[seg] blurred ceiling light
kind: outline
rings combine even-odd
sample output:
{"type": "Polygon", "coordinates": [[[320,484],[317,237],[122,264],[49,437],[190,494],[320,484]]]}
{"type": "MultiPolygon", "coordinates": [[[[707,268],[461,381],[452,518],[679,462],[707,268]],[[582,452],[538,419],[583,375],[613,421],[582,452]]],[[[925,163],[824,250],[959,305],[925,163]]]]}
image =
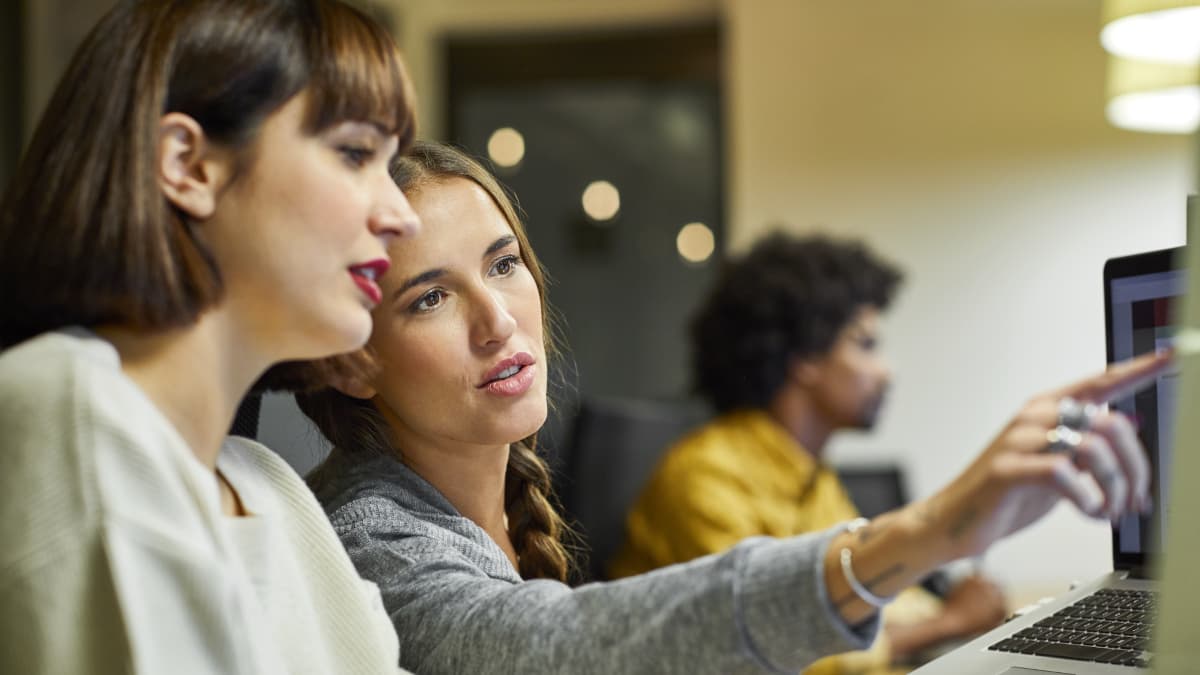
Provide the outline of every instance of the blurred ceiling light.
{"type": "Polygon", "coordinates": [[[1110,57],[1109,64],[1107,118],[1117,127],[1137,131],[1184,134],[1193,133],[1200,127],[1200,65],[1160,63],[1110,57]]]}
{"type": "Polygon", "coordinates": [[[687,261],[693,263],[700,263],[709,259],[715,250],[715,240],[712,230],[704,224],[699,222],[693,222],[682,227],[677,235],[676,244],[679,255],[687,261]]]}
{"type": "Polygon", "coordinates": [[[610,220],[615,217],[620,208],[620,196],[618,191],[610,182],[601,180],[590,183],[585,189],[582,195],[582,205],[586,215],[596,222],[602,222],[610,220]]]}
{"type": "Polygon", "coordinates": [[[1129,59],[1176,63],[1200,63],[1200,0],[1104,0],[1101,41],[1107,52],[1129,59]]]}
{"type": "Polygon", "coordinates": [[[490,158],[497,165],[503,167],[513,167],[520,163],[525,153],[525,142],[522,134],[511,127],[504,127],[496,130],[491,134],[487,144],[487,150],[490,158]]]}

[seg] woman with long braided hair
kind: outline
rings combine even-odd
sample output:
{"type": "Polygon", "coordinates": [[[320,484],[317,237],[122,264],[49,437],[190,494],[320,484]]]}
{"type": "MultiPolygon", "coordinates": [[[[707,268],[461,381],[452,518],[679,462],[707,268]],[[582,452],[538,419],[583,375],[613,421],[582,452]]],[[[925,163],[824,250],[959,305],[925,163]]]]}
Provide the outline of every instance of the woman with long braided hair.
{"type": "Polygon", "coordinates": [[[878,609],[894,594],[950,559],[982,553],[991,543],[1039,519],[1064,496],[1091,515],[1104,518],[1145,506],[1148,465],[1127,420],[1091,406],[1081,431],[1063,432],[1060,402],[1098,402],[1162,372],[1169,360],[1154,355],[1031,400],[955,482],[930,498],[877,518],[798,537],[748,539],[727,552],[609,583],[566,586],[568,558],[560,541],[564,525],[550,504],[547,469],[535,453],[534,438],[547,417],[547,361],[552,355],[543,275],[512,205],[499,185],[479,164],[446,145],[419,143],[390,168],[423,223],[421,233],[389,247],[393,266],[380,280],[385,299],[373,312],[374,328],[366,350],[322,369],[328,387],[297,396],[301,407],[335,446],[329,458],[309,479],[360,574],[378,585],[401,643],[401,665],[420,673],[688,673],[796,672],[821,656],[864,647],[878,633],[878,609]],[[1070,436],[1072,452],[1045,452],[1050,434],[1057,432],[1051,449],[1064,450],[1060,436],[1070,436]],[[1096,482],[1102,497],[1084,488],[1082,481],[1096,482]]]}

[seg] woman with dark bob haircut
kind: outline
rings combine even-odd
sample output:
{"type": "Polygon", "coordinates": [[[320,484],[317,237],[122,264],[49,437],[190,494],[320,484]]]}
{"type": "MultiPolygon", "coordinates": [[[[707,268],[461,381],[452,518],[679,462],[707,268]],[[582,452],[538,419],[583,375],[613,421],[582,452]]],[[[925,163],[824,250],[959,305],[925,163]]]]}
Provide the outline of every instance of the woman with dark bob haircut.
{"type": "Polygon", "coordinates": [[[1044,452],[1065,398],[1096,402],[1153,377],[1169,364],[1166,357],[1151,356],[1032,399],[954,482],[932,497],[875,519],[798,537],[748,539],[724,553],[616,581],[572,588],[564,583],[570,561],[561,543],[562,521],[548,500],[549,475],[533,448],[547,413],[547,370],[553,351],[543,274],[508,197],[481,165],[448,146],[419,143],[393,166],[394,176],[423,222],[422,232],[391,247],[393,267],[379,279],[387,300],[374,310],[374,330],[356,369],[329,380],[332,387],[296,397],[335,448],[311,483],[362,576],[378,584],[401,643],[402,665],[427,675],[481,672],[528,673],[722,673],[797,672],[818,657],[868,645],[878,630],[878,610],[891,596],[950,559],[981,553],[997,540],[1038,520],[1064,497],[1097,518],[1146,507],[1148,464],[1127,419],[1087,407],[1090,423],[1068,452],[1044,452]],[[1101,487],[1101,498],[1086,489],[1094,479],[1101,487]]]}
{"type": "Polygon", "coordinates": [[[339,0],[122,0],[87,36],[53,95],[0,206],[0,445],[0,673],[396,673],[397,644],[374,589],[360,580],[309,490],[283,460],[248,439],[224,438],[240,399],[273,363],[324,357],[359,348],[368,337],[389,241],[415,233],[419,221],[387,173],[388,162],[414,135],[410,88],[397,47],[380,26],[339,0]]]}

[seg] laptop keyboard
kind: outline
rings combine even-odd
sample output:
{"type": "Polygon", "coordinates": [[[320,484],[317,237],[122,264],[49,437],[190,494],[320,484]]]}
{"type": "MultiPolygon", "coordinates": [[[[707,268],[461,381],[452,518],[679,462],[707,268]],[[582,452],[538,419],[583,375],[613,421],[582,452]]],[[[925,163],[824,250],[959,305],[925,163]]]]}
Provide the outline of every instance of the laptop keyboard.
{"type": "Polygon", "coordinates": [[[988,647],[992,650],[1146,668],[1150,664],[1149,642],[1155,615],[1156,594],[1151,591],[1100,589],[1086,597],[1004,640],[988,647]]]}

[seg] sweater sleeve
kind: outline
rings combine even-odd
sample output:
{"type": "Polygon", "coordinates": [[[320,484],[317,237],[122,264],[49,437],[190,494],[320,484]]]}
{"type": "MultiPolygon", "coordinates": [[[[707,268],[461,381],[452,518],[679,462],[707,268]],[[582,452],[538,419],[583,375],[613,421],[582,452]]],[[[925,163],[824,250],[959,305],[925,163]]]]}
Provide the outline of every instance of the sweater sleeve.
{"type": "Polygon", "coordinates": [[[556,581],[536,580],[518,583],[489,576],[450,542],[426,535],[404,535],[421,529],[404,525],[416,517],[383,500],[368,500],[340,511],[335,519],[341,538],[362,575],[378,584],[401,642],[402,666],[429,675],[482,671],[512,673],[727,673],[796,672],[823,655],[860,648],[870,643],[879,628],[877,618],[851,629],[838,618],[824,593],[823,556],[835,531],[782,540],[760,538],[746,541],[725,553],[614,582],[590,584],[574,589],[556,581]]]}

